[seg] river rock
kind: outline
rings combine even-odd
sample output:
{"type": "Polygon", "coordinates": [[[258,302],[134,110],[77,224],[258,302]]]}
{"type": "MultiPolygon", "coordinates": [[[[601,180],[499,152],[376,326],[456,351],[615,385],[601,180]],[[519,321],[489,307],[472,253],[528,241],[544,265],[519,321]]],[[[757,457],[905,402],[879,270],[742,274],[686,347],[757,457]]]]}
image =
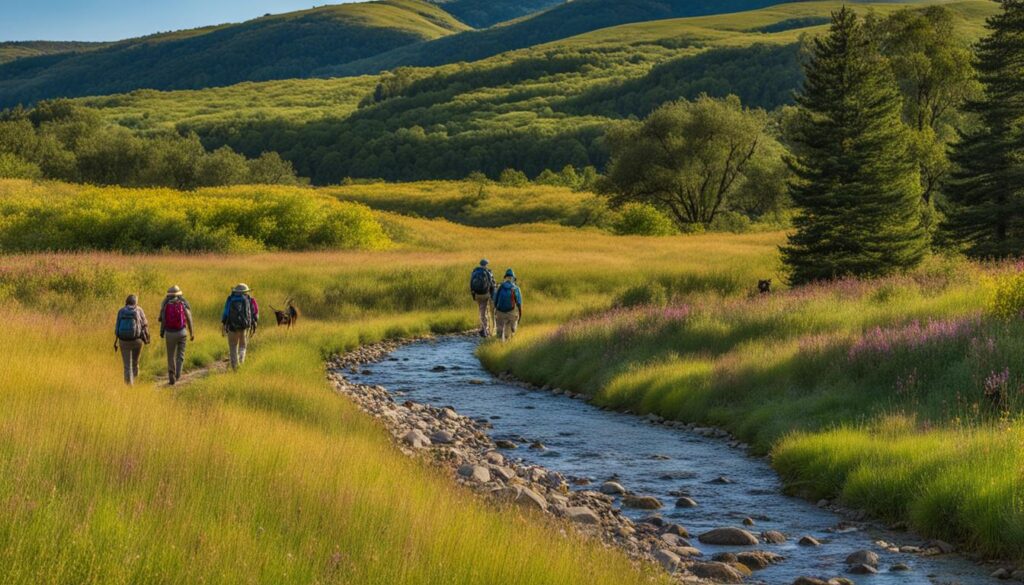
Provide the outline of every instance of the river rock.
{"type": "Polygon", "coordinates": [[[947,542],[940,540],[932,540],[927,544],[931,547],[938,549],[940,553],[945,554],[950,554],[955,552],[955,547],[951,544],[947,542]]]}
{"type": "Polygon", "coordinates": [[[755,523],[754,519],[750,517],[747,517],[742,520],[742,524],[746,526],[753,526],[756,524],[755,523]]]}
{"type": "Polygon", "coordinates": [[[686,546],[690,546],[690,544],[687,540],[680,536],[675,534],[669,533],[665,533],[660,536],[661,540],[666,544],[671,547],[686,546]]]}
{"type": "Polygon", "coordinates": [[[491,468],[491,474],[501,481],[507,483],[516,477],[515,471],[507,467],[497,465],[491,468]]]}
{"type": "Polygon", "coordinates": [[[845,561],[847,565],[868,565],[872,567],[877,567],[880,560],[878,555],[872,551],[866,550],[861,550],[853,553],[848,556],[845,561]]]}
{"type": "Polygon", "coordinates": [[[684,538],[690,538],[690,535],[687,529],[681,525],[672,523],[666,527],[665,532],[677,535],[684,538]]]}
{"type": "Polygon", "coordinates": [[[487,462],[493,465],[500,466],[505,465],[505,460],[504,456],[500,453],[492,450],[485,453],[485,458],[487,462]]]}
{"type": "Polygon", "coordinates": [[[853,581],[847,578],[843,577],[835,577],[837,578],[832,578],[828,580],[828,585],[857,585],[853,581]]]}
{"type": "Polygon", "coordinates": [[[440,444],[452,444],[455,440],[454,434],[449,431],[445,430],[440,430],[433,433],[430,438],[432,442],[440,444]]]}
{"type": "Polygon", "coordinates": [[[761,537],[766,543],[773,544],[781,544],[786,543],[787,539],[786,535],[779,531],[771,530],[769,531],[765,531],[761,533],[761,537]]]}
{"type": "Polygon", "coordinates": [[[673,572],[677,569],[680,564],[681,560],[679,556],[673,552],[663,549],[659,549],[654,554],[654,558],[666,571],[673,572]]]}
{"type": "Polygon", "coordinates": [[[489,470],[485,467],[479,465],[466,464],[458,468],[458,475],[479,483],[488,483],[491,479],[491,475],[489,470]]]}
{"type": "Polygon", "coordinates": [[[848,571],[853,574],[875,574],[879,571],[873,566],[865,564],[856,564],[849,567],[848,571]]]}
{"type": "Polygon", "coordinates": [[[736,556],[738,562],[746,566],[752,570],[761,570],[773,564],[779,563],[783,560],[783,556],[767,551],[747,551],[738,553],[736,556]]]}
{"type": "Polygon", "coordinates": [[[455,420],[459,418],[459,416],[453,409],[449,408],[443,408],[439,414],[439,418],[447,420],[455,420]]]}
{"type": "Polygon", "coordinates": [[[658,499],[652,496],[641,496],[625,495],[622,499],[622,505],[625,507],[639,509],[652,510],[661,508],[662,504],[658,499]]]}
{"type": "Polygon", "coordinates": [[[734,483],[732,480],[724,476],[720,476],[708,482],[712,484],[726,485],[734,483]]]}
{"type": "Polygon", "coordinates": [[[495,443],[496,446],[501,449],[516,449],[518,445],[514,442],[507,440],[496,440],[495,443]]]}
{"type": "Polygon", "coordinates": [[[711,580],[717,583],[742,583],[745,575],[731,565],[725,563],[713,562],[696,562],[690,565],[689,569],[691,573],[698,577],[711,580]]]}
{"type": "Polygon", "coordinates": [[[597,513],[588,507],[581,506],[567,508],[564,515],[572,521],[581,524],[594,525],[600,524],[600,518],[597,513]]]}
{"type": "Polygon", "coordinates": [[[627,493],[625,488],[620,483],[613,481],[606,481],[600,486],[599,491],[602,493],[610,495],[622,495],[627,493]]]}
{"type": "Polygon", "coordinates": [[[403,443],[418,449],[427,447],[431,445],[431,441],[423,432],[418,429],[413,429],[406,433],[402,438],[403,443]]]}
{"type": "Polygon", "coordinates": [[[724,527],[711,530],[700,535],[698,538],[702,543],[714,545],[739,546],[753,546],[758,544],[758,539],[751,533],[743,529],[731,527],[724,527]]]}
{"type": "Polygon", "coordinates": [[[696,501],[689,497],[684,496],[677,499],[675,506],[678,508],[693,508],[698,506],[696,501]]]}
{"type": "Polygon", "coordinates": [[[896,563],[891,566],[889,570],[892,572],[901,572],[910,571],[911,567],[904,563],[896,563]]]}
{"type": "Polygon", "coordinates": [[[797,578],[791,585],[829,585],[829,583],[822,579],[811,577],[802,577],[797,578]]]}
{"type": "Polygon", "coordinates": [[[799,539],[798,544],[802,546],[813,546],[811,547],[821,546],[821,542],[809,535],[805,535],[799,539]]]}
{"type": "Polygon", "coordinates": [[[526,508],[531,508],[545,511],[549,508],[546,500],[534,491],[526,487],[520,486],[515,486],[510,488],[505,488],[506,497],[516,504],[526,508]]]}

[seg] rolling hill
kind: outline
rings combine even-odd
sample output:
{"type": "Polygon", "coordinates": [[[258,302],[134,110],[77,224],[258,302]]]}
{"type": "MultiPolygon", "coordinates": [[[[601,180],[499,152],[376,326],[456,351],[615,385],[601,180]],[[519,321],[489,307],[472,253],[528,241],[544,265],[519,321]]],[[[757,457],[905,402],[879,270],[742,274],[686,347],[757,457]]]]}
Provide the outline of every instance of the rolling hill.
{"type": "MultiPolygon", "coordinates": [[[[840,5],[839,1],[784,4],[749,12],[627,24],[493,57],[481,61],[354,78],[290,80],[187,92],[146,92],[82,99],[80,103],[98,109],[109,121],[149,133],[168,128],[197,132],[209,149],[227,145],[252,157],[272,149],[293,162],[298,172],[319,184],[333,184],[348,176],[402,180],[460,178],[477,169],[496,177],[503,168],[517,168],[533,176],[548,168],[602,166],[608,157],[600,138],[611,123],[632,116],[643,116],[664,102],[706,93],[717,96],[736,94],[748,105],[772,109],[789,102],[802,77],[798,62],[800,37],[824,31],[828,15],[840,5]]],[[[987,0],[968,0],[947,5],[958,17],[958,27],[968,39],[978,37],[985,18],[998,8],[987,0]]],[[[863,4],[861,8],[883,14],[903,7],[897,4],[863,4]]]]}
{"type": "Polygon", "coordinates": [[[475,28],[485,28],[504,22],[539,12],[566,2],[568,0],[427,0],[440,6],[463,22],[475,28]]]}
{"type": "Polygon", "coordinates": [[[379,0],[381,1],[326,6],[304,11],[268,16],[239,24],[232,24],[151,36],[118,42],[97,50],[22,58],[0,66],[0,107],[47,98],[119,93],[141,88],[166,89],[186,89],[222,86],[248,81],[311,77],[324,67],[361,59],[402,46],[470,30],[467,26],[436,6],[419,0],[379,0]]]}
{"type": "Polygon", "coordinates": [[[17,42],[0,42],[0,64],[10,62],[18,59],[63,53],[89,51],[109,46],[109,43],[93,42],[53,41],[19,41],[17,42]]]}

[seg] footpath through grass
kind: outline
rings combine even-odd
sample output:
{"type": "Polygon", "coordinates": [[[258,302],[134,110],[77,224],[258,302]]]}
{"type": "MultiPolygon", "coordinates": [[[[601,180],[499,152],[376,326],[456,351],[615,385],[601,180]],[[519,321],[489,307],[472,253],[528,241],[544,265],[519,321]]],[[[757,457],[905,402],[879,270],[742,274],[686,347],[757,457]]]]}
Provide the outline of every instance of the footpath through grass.
{"type": "MultiPolygon", "coordinates": [[[[1024,559],[1024,486],[1021,481],[1024,392],[1024,325],[1017,316],[1024,280],[1013,267],[984,267],[951,260],[935,259],[915,274],[872,282],[847,281],[757,297],[723,299],[704,296],[678,296],[665,306],[621,308],[526,334],[508,346],[488,345],[481,355],[492,370],[510,370],[523,379],[591,394],[597,403],[671,418],[723,426],[773,456],[773,463],[794,492],[813,498],[834,497],[888,520],[905,520],[924,534],[958,542],[991,556],[1024,559]]],[[[660,299],[664,296],[650,292],[633,296],[660,299]]]]}
{"type": "Polygon", "coordinates": [[[401,455],[378,425],[331,391],[324,374],[325,356],[373,340],[471,328],[475,309],[466,290],[469,269],[484,255],[499,265],[513,264],[523,277],[529,301],[526,328],[560,322],[581,311],[602,308],[634,281],[655,274],[688,289],[739,290],[747,274],[771,265],[776,235],[658,239],[624,238],[552,227],[508,231],[478,230],[445,223],[389,217],[386,222],[399,245],[383,251],[179,256],[125,256],[112,254],[4,256],[0,276],[0,482],[0,557],[5,583],[318,583],[431,584],[442,583],[605,584],[661,582],[660,575],[639,570],[620,554],[564,534],[550,521],[514,510],[496,510],[436,472],[401,455]],[[152,321],[167,286],[182,286],[196,313],[198,341],[189,349],[189,369],[223,358],[227,346],[218,332],[218,313],[231,284],[249,282],[265,309],[294,295],[305,315],[291,332],[265,326],[255,338],[245,370],[237,374],[215,374],[174,390],[157,388],[152,381],[165,367],[159,338],[143,352],[143,383],[128,389],[120,381],[120,357],[113,351],[112,318],[128,292],[137,292],[152,321]],[[706,261],[715,249],[728,261],[727,269],[706,261]]]}

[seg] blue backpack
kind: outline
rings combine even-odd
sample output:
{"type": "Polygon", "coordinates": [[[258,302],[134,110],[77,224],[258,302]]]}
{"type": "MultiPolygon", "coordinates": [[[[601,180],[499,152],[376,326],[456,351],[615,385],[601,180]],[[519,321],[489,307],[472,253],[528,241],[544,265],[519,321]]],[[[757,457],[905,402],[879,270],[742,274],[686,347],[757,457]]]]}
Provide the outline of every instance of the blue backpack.
{"type": "Polygon", "coordinates": [[[495,305],[496,310],[503,312],[510,312],[516,309],[517,303],[515,292],[516,286],[510,282],[505,282],[501,284],[496,296],[495,305]]]}

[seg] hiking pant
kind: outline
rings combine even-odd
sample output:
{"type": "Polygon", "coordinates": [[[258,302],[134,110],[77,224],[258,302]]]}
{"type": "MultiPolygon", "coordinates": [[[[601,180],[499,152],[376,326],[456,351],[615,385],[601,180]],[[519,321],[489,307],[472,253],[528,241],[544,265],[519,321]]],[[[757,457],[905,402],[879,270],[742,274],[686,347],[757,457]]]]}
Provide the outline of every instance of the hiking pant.
{"type": "Polygon", "coordinates": [[[124,374],[124,380],[127,385],[133,385],[139,374],[139,366],[141,354],[144,343],[142,340],[127,341],[120,340],[119,345],[122,355],[124,374]]]}
{"type": "Polygon", "coordinates": [[[479,306],[480,330],[481,334],[486,337],[490,335],[490,311],[491,299],[490,295],[486,295],[474,294],[474,298],[479,306]]]}
{"type": "Polygon", "coordinates": [[[513,310],[509,312],[495,311],[495,317],[497,333],[503,341],[511,338],[516,333],[518,325],[519,317],[518,311],[513,310]]]}
{"type": "Polygon", "coordinates": [[[236,370],[242,364],[244,364],[246,356],[248,332],[246,329],[241,331],[229,331],[227,334],[229,348],[231,367],[236,370]]]}
{"type": "Polygon", "coordinates": [[[185,358],[187,335],[187,330],[183,329],[179,331],[165,331],[165,337],[167,352],[167,358],[169,381],[174,382],[180,379],[185,358]]]}

